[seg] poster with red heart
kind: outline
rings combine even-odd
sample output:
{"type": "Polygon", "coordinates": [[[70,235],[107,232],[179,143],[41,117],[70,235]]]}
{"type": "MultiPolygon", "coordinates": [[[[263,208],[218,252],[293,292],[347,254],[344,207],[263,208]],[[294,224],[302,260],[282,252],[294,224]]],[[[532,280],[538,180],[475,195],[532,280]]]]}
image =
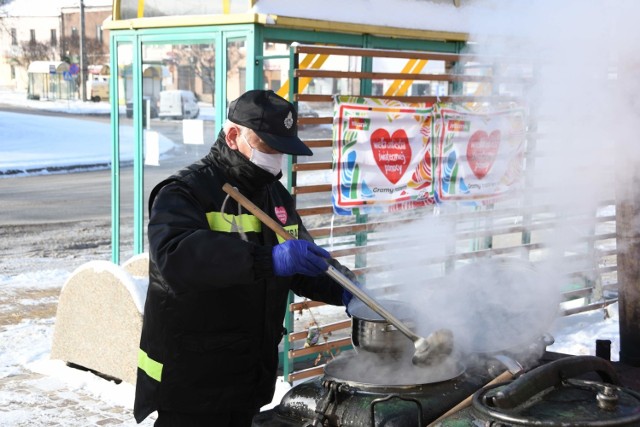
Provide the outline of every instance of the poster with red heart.
{"type": "Polygon", "coordinates": [[[472,112],[459,105],[444,105],[441,111],[442,135],[436,151],[437,198],[442,201],[453,200],[478,200],[494,198],[514,189],[515,185],[521,181],[525,143],[525,118],[523,109],[513,109],[483,113],[472,112]]]}
{"type": "Polygon", "coordinates": [[[334,210],[337,214],[376,213],[410,209],[451,201],[482,202],[498,197],[517,186],[521,179],[523,169],[525,116],[522,108],[479,113],[455,104],[409,104],[384,99],[353,97],[336,97],[334,104],[334,124],[332,190],[334,210]]]}
{"type": "Polygon", "coordinates": [[[334,131],[333,189],[334,211],[341,214],[387,212],[390,206],[404,205],[413,207],[418,204],[432,203],[431,179],[425,184],[424,173],[431,170],[431,165],[424,165],[425,158],[430,159],[431,154],[431,106],[424,104],[405,104],[394,101],[358,98],[338,97],[334,106],[334,131]],[[420,185],[416,185],[416,171],[420,171],[420,185]]]}

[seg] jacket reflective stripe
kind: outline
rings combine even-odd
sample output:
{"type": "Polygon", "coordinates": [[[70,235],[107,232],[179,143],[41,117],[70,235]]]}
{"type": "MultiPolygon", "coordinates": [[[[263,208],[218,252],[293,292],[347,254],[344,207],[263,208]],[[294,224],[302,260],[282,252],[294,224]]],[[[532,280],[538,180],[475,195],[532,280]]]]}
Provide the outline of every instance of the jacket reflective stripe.
{"type": "MultiPolygon", "coordinates": [[[[211,230],[221,232],[235,232],[239,231],[233,226],[239,224],[243,232],[254,232],[258,233],[262,231],[262,224],[260,220],[253,215],[247,214],[243,214],[239,216],[228,214],[223,214],[219,212],[207,212],[206,216],[211,230]]],[[[299,229],[298,224],[287,226],[283,228],[297,239],[299,229]]],[[[277,235],[278,242],[280,243],[284,242],[284,239],[277,235]]]]}
{"type": "MultiPolygon", "coordinates": [[[[289,233],[296,239],[298,238],[298,232],[299,228],[297,224],[293,224],[295,225],[285,226],[284,229],[289,233]]],[[[278,235],[277,234],[277,239],[279,243],[283,243],[284,239],[278,235]]]]}
{"type": "Polygon", "coordinates": [[[220,212],[207,212],[206,216],[211,230],[221,232],[235,232],[239,231],[232,225],[239,225],[243,232],[262,232],[262,224],[258,218],[249,214],[243,214],[239,216],[228,214],[223,214],[220,212]]]}
{"type": "Polygon", "coordinates": [[[159,382],[161,381],[161,379],[163,364],[156,361],[148,357],[147,353],[141,349],[139,349],[138,358],[138,367],[146,373],[150,377],[159,382]]]}

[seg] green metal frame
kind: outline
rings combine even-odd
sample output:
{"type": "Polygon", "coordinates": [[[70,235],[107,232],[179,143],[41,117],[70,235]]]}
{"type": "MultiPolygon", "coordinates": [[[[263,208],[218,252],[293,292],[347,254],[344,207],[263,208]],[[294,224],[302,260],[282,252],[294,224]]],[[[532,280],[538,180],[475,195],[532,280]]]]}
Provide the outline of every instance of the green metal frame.
{"type": "MultiPolygon", "coordinates": [[[[434,51],[453,53],[459,53],[463,45],[451,43],[445,46],[440,42],[430,42],[402,41],[394,39],[382,39],[366,35],[349,37],[351,42],[361,42],[357,47],[434,51]]],[[[299,55],[290,49],[289,58],[290,62],[289,71],[289,99],[295,102],[295,96],[298,92],[298,80],[293,73],[299,66],[299,55]]],[[[294,371],[293,366],[295,362],[288,357],[292,345],[285,336],[282,353],[280,357],[280,362],[283,368],[283,375],[285,379],[294,371]]],[[[296,184],[296,175],[292,173],[292,165],[295,161],[295,157],[289,156],[287,167],[287,185],[290,192],[296,184]]],[[[362,71],[369,72],[373,71],[373,57],[363,57],[361,65],[362,71]]],[[[285,314],[284,326],[287,331],[292,331],[294,326],[294,319],[289,309],[285,314]]],[[[372,94],[372,80],[362,80],[361,85],[361,94],[372,94]]],[[[361,232],[356,234],[356,246],[366,246],[368,232],[361,232]]],[[[366,267],[366,254],[356,254],[355,267],[366,267]]],[[[309,35],[312,40],[304,39],[308,43],[320,36],[320,42],[327,43],[326,39],[317,33],[309,35]]],[[[356,222],[360,224],[368,221],[367,215],[357,214],[356,222]]],[[[287,307],[294,301],[294,294],[289,292],[287,307]]],[[[270,35],[275,36],[281,35],[279,31],[272,31],[270,35]]],[[[305,360],[316,356],[307,356],[296,360],[305,360]]],[[[347,350],[352,346],[343,346],[340,350],[347,350]]],[[[340,40],[340,44],[345,45],[345,40],[340,40]]]]}
{"type": "MultiPolygon", "coordinates": [[[[216,123],[222,123],[226,118],[226,109],[219,106],[226,106],[226,69],[227,65],[226,46],[229,40],[245,38],[247,52],[246,89],[262,88],[264,84],[263,67],[264,60],[273,57],[264,57],[263,47],[264,41],[332,44],[350,47],[357,47],[459,53],[465,43],[387,38],[361,34],[344,34],[280,28],[250,23],[212,26],[129,30],[112,30],[110,37],[112,46],[130,42],[133,47],[133,68],[132,72],[134,112],[133,118],[135,149],[133,170],[134,176],[134,255],[144,252],[144,207],[143,121],[139,112],[142,101],[142,43],[196,43],[207,41],[215,42],[215,92],[214,99],[216,123]]],[[[111,78],[112,154],[112,261],[118,265],[120,261],[120,154],[118,78],[111,78]]],[[[281,356],[285,379],[292,371],[292,362],[288,357],[290,343],[286,338],[281,356]]],[[[293,100],[297,90],[293,73],[297,60],[291,50],[289,73],[290,88],[289,99],[293,100]]],[[[287,174],[289,192],[295,184],[295,176],[292,172],[293,158],[289,158],[287,174]]],[[[290,332],[293,328],[293,319],[288,309],[285,316],[285,328],[290,332]]],[[[118,70],[117,48],[112,50],[111,69],[118,70]]],[[[372,71],[372,58],[363,58],[362,65],[364,71],[372,71]]],[[[362,93],[371,93],[371,81],[363,81],[362,93]]],[[[358,244],[365,244],[367,235],[358,236],[358,244]]],[[[358,217],[358,222],[366,222],[367,218],[363,215],[358,217]]],[[[357,266],[362,266],[367,260],[357,259],[357,266]]],[[[289,293],[288,304],[293,303],[293,294],[289,293]]]]}
{"type": "MultiPolygon", "coordinates": [[[[112,31],[110,36],[112,49],[111,62],[111,70],[118,70],[118,45],[131,44],[133,48],[132,64],[133,116],[134,137],[135,141],[133,165],[134,184],[133,199],[133,254],[141,254],[144,250],[144,217],[145,201],[144,189],[143,120],[139,112],[142,101],[142,45],[146,43],[215,43],[216,53],[216,68],[215,89],[215,105],[225,105],[226,79],[219,78],[219,67],[226,69],[226,41],[231,39],[246,38],[251,45],[253,25],[229,25],[218,27],[195,27],[191,28],[132,30],[112,31]]],[[[111,171],[112,229],[112,262],[119,264],[121,251],[120,230],[121,203],[120,190],[120,148],[118,90],[118,80],[117,75],[110,80],[111,104],[112,165],[111,171]]],[[[221,123],[227,117],[224,109],[216,108],[215,123],[221,123]]],[[[255,71],[247,69],[247,85],[253,83],[255,71]]]]}
{"type": "MultiPolygon", "coordinates": [[[[110,79],[111,109],[111,120],[112,152],[111,175],[111,218],[112,262],[119,265],[120,229],[120,170],[119,153],[120,149],[119,126],[118,80],[113,78],[110,79]],[[112,101],[116,98],[116,102],[112,101]]],[[[117,70],[118,56],[117,41],[113,34],[110,35],[110,45],[116,49],[111,49],[110,64],[111,70],[117,70]]],[[[124,41],[119,43],[125,43],[124,41]]]]}

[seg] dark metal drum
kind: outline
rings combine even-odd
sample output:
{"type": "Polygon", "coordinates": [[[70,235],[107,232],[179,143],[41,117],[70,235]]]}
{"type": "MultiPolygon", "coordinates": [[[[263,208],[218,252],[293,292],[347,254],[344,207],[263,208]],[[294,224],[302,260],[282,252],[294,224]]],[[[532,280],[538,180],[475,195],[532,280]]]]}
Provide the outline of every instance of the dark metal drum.
{"type": "Polygon", "coordinates": [[[479,425],[505,426],[586,427],[628,427],[640,425],[640,394],[620,386],[615,370],[609,362],[593,356],[573,356],[557,360],[528,372],[512,382],[499,384],[480,390],[474,394],[472,407],[442,420],[439,427],[471,427],[479,425]],[[583,375],[597,373],[600,378],[595,380],[587,379],[583,375]]]}
{"type": "Polygon", "coordinates": [[[274,409],[259,413],[253,420],[253,427],[287,427],[330,426],[353,427],[378,426],[393,427],[423,427],[487,382],[488,378],[467,374],[462,367],[454,362],[441,366],[411,380],[412,374],[404,373],[405,369],[420,369],[412,365],[410,359],[391,363],[385,355],[350,352],[342,355],[325,366],[325,375],[302,383],[292,388],[274,409]],[[398,375],[393,380],[392,371],[398,375]]]}

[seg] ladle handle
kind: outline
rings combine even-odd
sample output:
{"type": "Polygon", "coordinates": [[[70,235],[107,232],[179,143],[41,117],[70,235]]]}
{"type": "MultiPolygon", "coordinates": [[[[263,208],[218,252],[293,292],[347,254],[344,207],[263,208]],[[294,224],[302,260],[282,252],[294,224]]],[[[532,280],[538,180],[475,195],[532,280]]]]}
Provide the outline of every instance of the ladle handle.
{"type": "MultiPolygon", "coordinates": [[[[329,265],[326,274],[336,281],[353,295],[391,324],[415,343],[420,338],[412,331],[407,326],[358,287],[348,278],[333,266],[329,265]]],[[[221,188],[245,208],[257,217],[263,223],[278,235],[285,240],[292,240],[296,238],[286,231],[283,227],[242,194],[235,188],[226,182],[221,188]]]]}

